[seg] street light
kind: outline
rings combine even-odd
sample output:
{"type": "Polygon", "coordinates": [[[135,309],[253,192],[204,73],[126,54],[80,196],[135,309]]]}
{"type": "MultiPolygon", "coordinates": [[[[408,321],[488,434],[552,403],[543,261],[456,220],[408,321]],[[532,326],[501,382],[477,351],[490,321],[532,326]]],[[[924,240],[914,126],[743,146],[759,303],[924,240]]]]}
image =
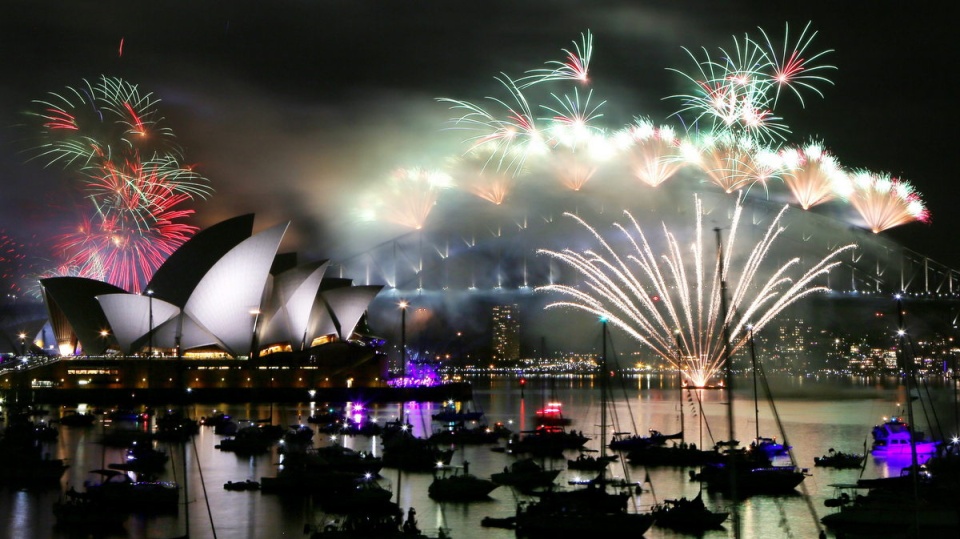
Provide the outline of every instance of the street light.
{"type": "Polygon", "coordinates": [[[401,344],[400,348],[401,362],[402,383],[405,384],[406,372],[405,334],[406,320],[406,310],[409,304],[406,300],[401,300],[398,305],[401,310],[401,344]]]}
{"type": "Polygon", "coordinates": [[[26,334],[24,332],[20,332],[18,335],[20,341],[21,349],[21,356],[26,356],[26,352],[25,345],[26,334]]]}
{"type": "Polygon", "coordinates": [[[107,349],[109,344],[107,339],[109,335],[109,331],[105,329],[102,329],[99,334],[103,342],[103,350],[101,355],[106,355],[107,349]]]}

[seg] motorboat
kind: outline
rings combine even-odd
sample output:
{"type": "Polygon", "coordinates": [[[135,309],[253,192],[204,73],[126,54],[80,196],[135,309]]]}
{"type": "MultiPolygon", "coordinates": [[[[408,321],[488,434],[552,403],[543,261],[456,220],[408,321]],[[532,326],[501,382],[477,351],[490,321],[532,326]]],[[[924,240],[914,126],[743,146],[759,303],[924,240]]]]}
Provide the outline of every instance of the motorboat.
{"type": "Polygon", "coordinates": [[[543,408],[536,411],[533,419],[537,425],[556,426],[566,426],[572,423],[571,418],[563,416],[562,407],[562,403],[555,401],[547,403],[543,408]]]}
{"type": "Polygon", "coordinates": [[[176,483],[161,481],[134,481],[125,473],[116,470],[100,469],[91,472],[102,476],[102,480],[98,483],[85,482],[85,494],[90,499],[113,507],[119,510],[124,510],[132,512],[176,512],[181,488],[176,483]]]}
{"type": "Polygon", "coordinates": [[[255,491],[260,490],[260,483],[249,479],[242,481],[229,481],[223,485],[223,489],[230,491],[255,491]]]}
{"type": "Polygon", "coordinates": [[[562,470],[545,470],[531,458],[515,460],[509,467],[505,467],[503,472],[492,474],[491,479],[494,483],[513,487],[522,492],[537,488],[543,488],[552,485],[562,470]]]}
{"type": "Polygon", "coordinates": [[[81,530],[102,533],[107,530],[122,529],[124,523],[128,517],[128,511],[119,510],[111,505],[93,500],[86,496],[71,489],[67,491],[66,496],[53,504],[53,512],[57,528],[68,530],[81,530]]]}
{"type": "Polygon", "coordinates": [[[435,431],[428,440],[441,444],[467,445],[474,444],[493,444],[498,442],[502,438],[508,438],[513,433],[503,425],[502,421],[497,423],[492,427],[482,424],[472,427],[465,426],[463,422],[455,422],[447,425],[443,430],[435,431]]]}
{"type": "Polygon", "coordinates": [[[528,453],[538,456],[552,456],[561,455],[564,450],[581,448],[590,438],[584,436],[582,432],[572,431],[568,432],[559,426],[549,426],[541,425],[532,431],[526,432],[522,437],[516,434],[511,437],[507,445],[507,451],[514,454],[523,453],[528,453]]]}
{"type": "Polygon", "coordinates": [[[725,457],[716,449],[704,450],[700,449],[694,444],[687,444],[682,442],[678,445],[651,445],[635,448],[628,453],[625,458],[631,465],[654,466],[672,466],[676,467],[695,466],[703,466],[709,463],[721,463],[725,457]]]}
{"type": "Polygon", "coordinates": [[[729,516],[729,512],[719,512],[711,511],[703,504],[702,491],[692,500],[682,499],[668,499],[653,508],[652,512],[657,526],[668,528],[681,532],[702,533],[707,530],[720,529],[723,523],[729,516]]]}
{"type": "Polygon", "coordinates": [[[700,481],[706,484],[709,489],[727,493],[735,486],[738,493],[743,496],[755,494],[783,494],[792,492],[800,485],[807,475],[806,470],[793,465],[775,465],[761,453],[753,453],[740,448],[725,451],[723,461],[718,463],[709,463],[701,468],[700,473],[690,472],[691,480],[700,481]]]}
{"type": "Polygon", "coordinates": [[[656,430],[650,429],[648,436],[643,436],[626,432],[618,432],[614,433],[611,441],[608,446],[611,450],[620,451],[630,451],[636,449],[640,449],[652,446],[664,446],[668,440],[683,440],[683,431],[671,434],[664,434],[656,430]]]}
{"type": "Polygon", "coordinates": [[[141,474],[155,474],[161,472],[165,467],[169,459],[169,455],[164,451],[153,448],[149,443],[139,443],[131,446],[126,452],[125,461],[121,463],[110,464],[109,468],[117,470],[132,471],[141,474]]]}
{"type": "Polygon", "coordinates": [[[431,416],[434,421],[452,423],[457,423],[480,420],[484,415],[482,411],[468,410],[457,407],[455,402],[451,400],[446,402],[441,410],[431,416]]]}
{"type": "Polygon", "coordinates": [[[433,500],[462,502],[477,501],[487,499],[490,493],[500,485],[490,480],[479,478],[469,473],[469,463],[465,462],[462,467],[450,466],[441,466],[436,468],[433,481],[428,488],[428,494],[433,500]]]}
{"type": "MultiPolygon", "coordinates": [[[[309,534],[309,539],[426,539],[430,537],[420,530],[416,517],[416,512],[414,508],[410,508],[404,520],[402,510],[394,503],[390,503],[385,510],[352,512],[330,521],[318,527],[308,525],[304,527],[305,534],[309,534]]],[[[437,539],[452,539],[442,527],[438,532],[437,539]]]]}
{"type": "Polygon", "coordinates": [[[900,417],[895,416],[886,419],[883,423],[873,427],[871,431],[873,439],[872,452],[874,456],[881,457],[891,455],[908,455],[912,453],[912,446],[915,442],[917,455],[929,455],[936,452],[939,442],[925,439],[924,433],[913,431],[907,423],[900,417]]]}
{"type": "Polygon", "coordinates": [[[865,458],[864,454],[848,453],[840,451],[836,451],[831,447],[826,454],[820,457],[814,457],[815,466],[822,467],[830,467],[840,469],[844,469],[859,468],[863,463],[865,458]]]}
{"type": "Polygon", "coordinates": [[[572,470],[587,471],[603,471],[611,463],[619,460],[619,455],[607,455],[598,457],[588,456],[581,454],[575,459],[568,459],[568,469],[572,470]]]}

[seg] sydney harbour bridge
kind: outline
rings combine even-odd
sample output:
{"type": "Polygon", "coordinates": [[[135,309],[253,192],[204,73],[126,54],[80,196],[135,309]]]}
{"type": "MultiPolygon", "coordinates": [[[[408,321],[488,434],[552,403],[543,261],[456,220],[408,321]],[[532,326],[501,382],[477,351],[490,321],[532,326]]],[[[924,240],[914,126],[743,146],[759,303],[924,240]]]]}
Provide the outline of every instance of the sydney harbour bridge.
{"type": "MultiPolygon", "coordinates": [[[[420,230],[395,228],[396,236],[374,243],[364,251],[334,260],[333,271],[358,283],[387,285],[370,309],[371,325],[389,335],[396,332],[398,301],[409,300],[431,324],[443,318],[441,333],[484,329],[489,322],[489,305],[512,303],[527,304],[526,322],[543,316],[542,307],[552,299],[536,289],[556,283],[577,284],[580,276],[541,251],[584,250],[602,251],[595,236],[570,215],[590,224],[617,254],[628,255],[633,248],[613,226],[616,222],[633,229],[632,216],[655,252],[661,254],[667,232],[676,235],[681,246],[691,242],[694,234],[694,196],[703,200],[702,233],[726,241],[736,200],[742,196],[743,212],[737,233],[738,255],[742,260],[754,243],[761,241],[779,212],[788,204],[782,194],[757,187],[746,193],[727,193],[708,185],[689,182],[680,187],[653,189],[637,185],[586,187],[580,191],[539,188],[517,193],[514,199],[497,206],[466,193],[442,193],[420,230]]],[[[960,290],[960,272],[893,240],[887,233],[873,233],[858,223],[849,206],[840,201],[806,210],[790,205],[778,223],[784,230],[766,256],[765,264],[775,268],[795,257],[801,270],[814,264],[832,251],[846,245],[855,246],[838,257],[838,265],[817,282],[828,290],[826,300],[857,304],[886,301],[898,294],[941,304],[952,304],[960,290]]],[[[911,223],[918,233],[925,233],[923,224],[911,223]]],[[[550,331],[551,321],[538,331],[550,331]]]]}

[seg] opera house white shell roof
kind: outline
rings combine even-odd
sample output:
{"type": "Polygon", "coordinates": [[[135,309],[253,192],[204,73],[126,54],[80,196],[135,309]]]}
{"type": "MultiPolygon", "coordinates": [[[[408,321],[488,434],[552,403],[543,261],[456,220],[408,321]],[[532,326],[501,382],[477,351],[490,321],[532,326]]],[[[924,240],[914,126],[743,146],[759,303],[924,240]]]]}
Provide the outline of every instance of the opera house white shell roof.
{"type": "Polygon", "coordinates": [[[143,353],[149,349],[188,350],[215,347],[233,357],[255,354],[265,344],[298,351],[321,336],[333,340],[349,340],[367,307],[383,286],[350,286],[350,280],[333,279],[323,287],[326,260],[277,270],[278,250],[289,222],[252,234],[253,216],[249,215],[233,218],[203,230],[181,246],[158,270],[143,294],[131,294],[105,283],[83,279],[61,277],[42,280],[47,307],[51,320],[60,320],[60,330],[56,330],[62,353],[99,353],[105,349],[105,341],[125,355],[143,353]]]}

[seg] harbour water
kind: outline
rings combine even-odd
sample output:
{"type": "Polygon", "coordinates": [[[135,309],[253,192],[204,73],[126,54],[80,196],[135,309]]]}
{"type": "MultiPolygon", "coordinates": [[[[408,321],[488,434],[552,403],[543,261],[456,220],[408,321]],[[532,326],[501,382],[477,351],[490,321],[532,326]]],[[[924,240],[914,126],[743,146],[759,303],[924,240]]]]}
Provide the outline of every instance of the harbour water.
{"type": "MultiPolygon", "coordinates": [[[[905,415],[903,393],[895,379],[785,377],[771,380],[778,415],[798,465],[810,473],[794,495],[758,495],[739,502],[743,537],[818,537],[818,519],[830,511],[823,502],[836,494],[831,484],[855,482],[862,471],[814,467],[814,458],[830,450],[861,453],[870,440],[870,428],[892,414],[905,415]]],[[[263,456],[243,457],[216,449],[221,438],[205,426],[185,450],[185,466],[179,445],[157,443],[174,457],[162,478],[181,483],[186,469],[189,494],[189,534],[191,538],[250,539],[304,536],[304,524],[321,525],[333,517],[308,499],[255,492],[225,491],[225,482],[275,476],[282,457],[275,448],[263,456]]],[[[59,427],[59,438],[45,448],[52,458],[65,458],[70,466],[62,478],[61,489],[0,487],[0,537],[39,539],[77,537],[76,531],[55,528],[51,506],[69,486],[82,491],[84,481],[98,479],[88,472],[122,460],[123,450],[100,445],[101,427],[59,427]]],[[[559,400],[574,429],[592,438],[584,447],[599,450],[600,392],[592,377],[529,378],[522,390],[515,377],[474,378],[474,402],[470,405],[484,412],[487,423],[501,422],[516,433],[533,427],[532,416],[546,401],[559,400]]],[[[431,473],[402,473],[386,467],[379,482],[393,491],[402,508],[415,507],[421,529],[432,536],[442,527],[455,539],[495,539],[516,537],[512,530],[480,527],[483,517],[511,517],[521,496],[504,486],[494,490],[488,501],[465,503],[436,503],[427,496],[431,473]]],[[[672,377],[659,375],[617,380],[613,392],[615,413],[609,415],[607,431],[647,432],[651,428],[668,434],[680,430],[681,393],[672,377]]],[[[684,391],[682,404],[686,442],[707,448],[729,437],[727,422],[727,390],[684,391]]],[[[690,480],[688,469],[610,465],[610,474],[643,484],[635,503],[641,512],[663,499],[697,496],[700,486],[690,480]]],[[[313,411],[325,408],[325,402],[297,404],[193,405],[186,411],[195,418],[222,411],[238,419],[272,418],[273,424],[304,426],[313,411]]],[[[734,397],[735,437],[750,441],[758,429],[755,414],[759,415],[759,435],[782,438],[771,406],[763,398],[755,408],[751,384],[745,379],[734,397]]],[[[187,520],[183,506],[177,515],[131,515],[119,531],[97,537],[155,539],[184,536],[187,520]]],[[[404,414],[420,437],[441,426],[430,419],[439,403],[370,404],[364,413],[380,424],[404,414]]],[[[470,463],[470,472],[483,478],[501,470],[515,458],[484,445],[470,445],[456,451],[452,464],[470,463]]],[[[955,390],[943,381],[922,388],[925,400],[933,403],[946,435],[955,435],[955,390]]],[[[348,436],[332,440],[329,435],[315,434],[314,445],[339,444],[380,455],[379,437],[348,436]]],[[[910,461],[887,462],[870,456],[862,473],[864,478],[897,475],[910,461]]],[[[566,470],[566,460],[545,460],[546,468],[563,469],[556,483],[564,485],[579,473],[566,470]]],[[[707,507],[730,510],[730,500],[720,494],[705,491],[707,507]]],[[[643,537],[670,538],[684,535],[654,526],[643,537]]],[[[705,533],[709,539],[734,536],[729,520],[724,529],[705,533]]],[[[930,434],[933,430],[921,408],[915,415],[918,427],[930,434]]],[[[46,421],[58,417],[62,410],[52,407],[46,421]]],[[[564,457],[575,458],[577,451],[570,451],[564,457]]]]}

